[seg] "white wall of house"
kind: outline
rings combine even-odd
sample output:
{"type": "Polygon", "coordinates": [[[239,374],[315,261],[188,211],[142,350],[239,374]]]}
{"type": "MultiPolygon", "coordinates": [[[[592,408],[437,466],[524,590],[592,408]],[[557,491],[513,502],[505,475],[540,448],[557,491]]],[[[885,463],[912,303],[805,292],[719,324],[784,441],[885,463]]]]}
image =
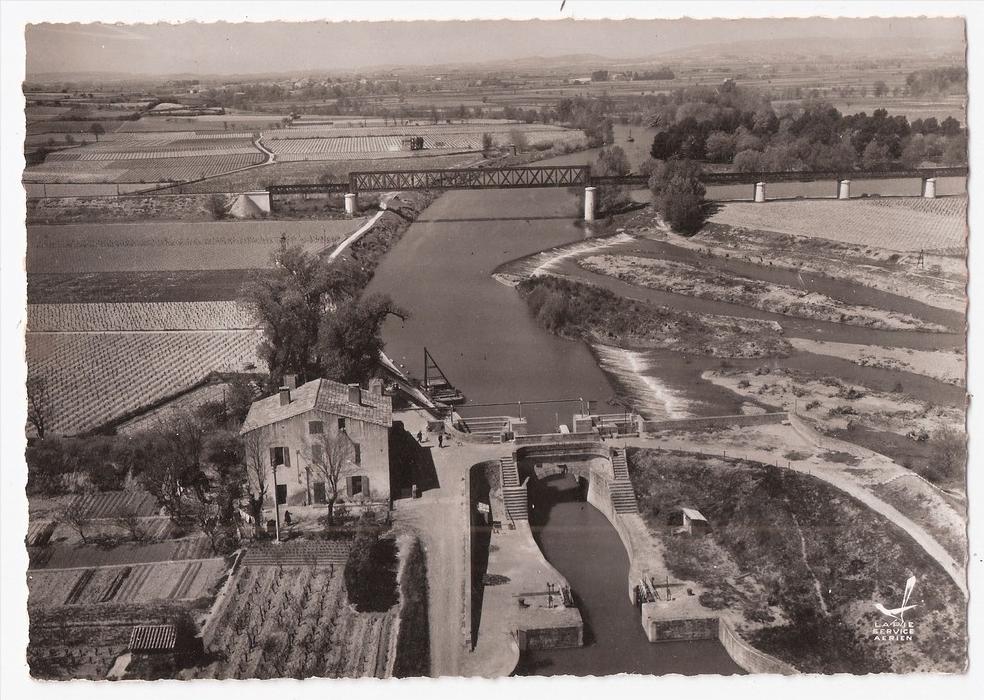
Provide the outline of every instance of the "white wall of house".
{"type": "MultiPolygon", "coordinates": [[[[338,439],[341,429],[339,419],[344,420],[344,432],[353,442],[352,457],[343,470],[339,485],[339,503],[388,502],[390,493],[388,444],[389,430],[384,426],[332,415],[313,410],[251,431],[260,435],[260,452],[266,472],[268,494],[264,503],[265,507],[274,507],[274,485],[271,449],[276,449],[275,455],[279,464],[281,460],[285,463],[277,467],[277,483],[286,489],[288,506],[306,505],[310,502],[316,504],[321,491],[317,484],[326,482],[316,466],[315,451],[324,443],[321,435],[312,432],[312,423],[320,423],[322,429],[333,439],[338,439]]],[[[250,486],[252,494],[257,492],[256,477],[250,469],[250,486]]]]}

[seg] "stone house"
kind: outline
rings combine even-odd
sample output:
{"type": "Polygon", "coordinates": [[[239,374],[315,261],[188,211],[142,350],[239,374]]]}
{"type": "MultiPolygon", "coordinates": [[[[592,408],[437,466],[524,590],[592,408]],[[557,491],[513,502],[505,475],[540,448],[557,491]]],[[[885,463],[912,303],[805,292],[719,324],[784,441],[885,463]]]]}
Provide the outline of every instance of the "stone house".
{"type": "Polygon", "coordinates": [[[263,506],[273,507],[274,476],[278,503],[288,506],[325,504],[331,494],[331,475],[337,476],[339,503],[364,505],[390,503],[389,431],[392,425],[392,400],[382,392],[382,380],[370,380],[369,390],[324,379],[317,379],[294,388],[290,381],[274,395],[257,400],[251,406],[240,431],[246,452],[251,493],[257,493],[256,463],[265,470],[267,496],[263,506]]]}

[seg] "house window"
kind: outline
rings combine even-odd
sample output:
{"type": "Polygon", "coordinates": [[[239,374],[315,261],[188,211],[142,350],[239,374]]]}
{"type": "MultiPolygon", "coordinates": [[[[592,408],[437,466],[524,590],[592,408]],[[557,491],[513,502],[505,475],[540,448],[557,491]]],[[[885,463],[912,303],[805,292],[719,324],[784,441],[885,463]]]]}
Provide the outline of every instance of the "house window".
{"type": "Polygon", "coordinates": [[[311,447],[312,462],[318,465],[322,464],[324,460],[324,450],[323,446],[319,444],[316,444],[311,447]]]}
{"type": "Polygon", "coordinates": [[[369,478],[366,476],[353,476],[348,478],[348,496],[369,496],[369,478]]]}
{"type": "Polygon", "coordinates": [[[314,435],[323,434],[324,430],[324,425],[322,421],[309,421],[308,426],[310,435],[314,435]]]}
{"type": "Polygon", "coordinates": [[[356,465],[361,465],[361,446],[357,443],[352,443],[353,449],[353,460],[356,465]]]}
{"type": "Polygon", "coordinates": [[[345,431],[346,429],[346,418],[344,417],[339,417],[338,420],[338,430],[341,431],[345,431]]]}
{"type": "Polygon", "coordinates": [[[270,460],[271,466],[282,466],[289,467],[290,465],[289,450],[285,447],[270,447],[270,460]]]}

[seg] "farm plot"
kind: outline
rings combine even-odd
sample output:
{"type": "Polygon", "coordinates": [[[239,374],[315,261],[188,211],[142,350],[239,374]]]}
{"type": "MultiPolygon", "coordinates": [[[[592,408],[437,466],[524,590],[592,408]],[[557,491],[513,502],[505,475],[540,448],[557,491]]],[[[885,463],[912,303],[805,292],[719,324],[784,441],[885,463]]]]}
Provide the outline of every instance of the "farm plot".
{"type": "Polygon", "coordinates": [[[126,651],[134,624],[174,624],[188,619],[194,605],[191,601],[175,600],[138,604],[112,604],[30,607],[30,641],[27,654],[32,676],[36,678],[104,680],[116,657],[126,651]]]}
{"type": "Polygon", "coordinates": [[[711,223],[831,240],[844,243],[873,246],[898,251],[934,250],[966,247],[967,222],[960,216],[946,215],[904,206],[885,206],[864,200],[836,201],[807,201],[754,203],[738,202],[725,204],[710,219],[711,223]]]}
{"type": "Polygon", "coordinates": [[[288,245],[300,245],[307,250],[318,250],[342,240],[362,226],[366,218],[339,220],[202,222],[114,224],[28,225],[27,273],[73,273],[151,271],[256,269],[272,267],[272,254],[285,235],[288,245]]]}
{"type": "Polygon", "coordinates": [[[141,603],[163,600],[189,600],[207,596],[228,567],[222,557],[203,560],[71,569],[31,571],[28,575],[29,605],[38,606],[83,605],[106,603],[141,603]]]}
{"type": "Polygon", "coordinates": [[[244,566],[230,584],[229,593],[202,634],[205,648],[220,660],[197,671],[196,676],[205,678],[362,677],[386,677],[393,665],[390,655],[398,606],[380,613],[358,613],[346,599],[341,566],[309,567],[260,567],[244,566]]]}
{"type": "Polygon", "coordinates": [[[38,571],[57,569],[74,569],[81,570],[142,564],[153,564],[163,562],[179,562],[183,560],[215,559],[208,537],[197,535],[184,538],[152,543],[125,543],[109,549],[94,545],[56,544],[49,545],[45,557],[33,557],[29,569],[32,574],[38,571]]]}
{"type": "Polygon", "coordinates": [[[66,332],[202,330],[253,330],[257,325],[254,317],[245,307],[234,301],[219,302],[95,303],[61,304],[29,304],[27,308],[27,332],[66,332]]]}
{"type": "Polygon", "coordinates": [[[43,378],[52,399],[48,414],[52,434],[72,435],[89,431],[169,399],[202,383],[214,372],[252,372],[263,365],[257,351],[262,335],[260,331],[183,331],[175,332],[31,333],[26,336],[26,352],[29,376],[43,378]]]}

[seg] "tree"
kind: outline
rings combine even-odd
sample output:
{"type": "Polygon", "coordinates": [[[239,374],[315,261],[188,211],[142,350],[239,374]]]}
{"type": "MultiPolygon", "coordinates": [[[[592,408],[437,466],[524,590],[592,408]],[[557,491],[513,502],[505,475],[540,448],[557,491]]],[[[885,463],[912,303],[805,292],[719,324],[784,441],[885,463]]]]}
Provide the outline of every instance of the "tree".
{"type": "Polygon", "coordinates": [[[732,135],[722,131],[714,131],[709,134],[705,144],[705,150],[708,160],[719,163],[724,163],[731,162],[735,154],[735,140],[732,135]]]}
{"type": "Polygon", "coordinates": [[[865,170],[883,170],[888,169],[891,164],[891,159],[888,147],[880,143],[876,140],[873,140],[868,143],[863,152],[862,157],[862,165],[865,170]]]}
{"type": "Polygon", "coordinates": [[[211,549],[214,554],[220,553],[220,546],[222,532],[219,516],[219,509],[216,504],[197,499],[189,499],[185,509],[194,520],[196,525],[209,539],[211,549]]]}
{"type": "Polygon", "coordinates": [[[525,132],[520,129],[512,129],[509,133],[511,144],[519,151],[525,151],[528,146],[528,140],[525,132]]]}
{"type": "Polygon", "coordinates": [[[228,214],[228,207],[225,196],[219,194],[212,194],[206,201],[206,208],[208,212],[214,220],[221,220],[226,218],[228,214]]]}
{"type": "Polygon", "coordinates": [[[493,146],[493,138],[491,134],[486,132],[482,134],[482,151],[484,155],[490,152],[493,146]]]}
{"type": "Polygon", "coordinates": [[[140,475],[141,483],[176,523],[185,517],[185,493],[192,488],[201,491],[202,472],[200,463],[204,440],[204,432],[201,426],[190,414],[181,413],[172,415],[147,434],[140,450],[139,458],[143,465],[140,475]]]}
{"type": "Polygon", "coordinates": [[[27,419],[34,428],[39,439],[43,440],[50,424],[53,403],[46,378],[39,375],[35,375],[28,378],[26,384],[28,402],[27,419]]]}
{"type": "Polygon", "coordinates": [[[317,348],[320,376],[344,383],[365,383],[372,375],[377,365],[380,352],[383,348],[382,325],[387,316],[392,314],[402,319],[406,319],[406,313],[386,295],[372,294],[361,299],[349,301],[336,308],[335,312],[325,318],[318,337],[317,348]]]}
{"type": "Polygon", "coordinates": [[[245,288],[245,303],[251,307],[260,321],[265,335],[258,352],[269,368],[272,380],[278,383],[285,374],[295,374],[305,380],[319,376],[320,369],[316,349],[323,320],[331,307],[339,304],[362,286],[364,279],[354,265],[347,266],[338,261],[331,265],[319,256],[308,254],[297,245],[279,251],[273,273],[258,278],[245,288]]]}
{"type": "Polygon", "coordinates": [[[334,525],[334,509],[344,483],[344,478],[353,466],[354,449],[351,438],[343,431],[332,433],[326,430],[314,440],[307,457],[316,478],[325,483],[325,493],[328,509],[328,525],[334,525]]]}
{"type": "Polygon", "coordinates": [[[648,183],[654,195],[655,206],[673,230],[680,233],[691,234],[696,233],[702,226],[706,218],[704,196],[706,190],[700,179],[701,171],[699,164],[689,160],[672,160],[664,163],[655,170],[648,183]]]}
{"type": "Polygon", "coordinates": [[[78,533],[83,543],[87,544],[86,532],[92,520],[89,509],[85,504],[85,497],[76,497],[57,512],[55,518],[56,522],[67,525],[78,533]]]}
{"type": "MultiPolygon", "coordinates": [[[[603,147],[599,152],[593,172],[603,176],[619,176],[626,175],[630,172],[631,168],[628,158],[622,148],[618,146],[603,147]]],[[[598,207],[601,212],[609,212],[621,207],[628,199],[625,188],[620,186],[603,186],[598,188],[598,207]]]]}
{"type": "Polygon", "coordinates": [[[268,493],[267,471],[265,462],[264,445],[260,430],[253,430],[242,436],[244,459],[250,499],[251,515],[254,519],[254,523],[257,529],[262,528],[262,507],[268,493]]]}
{"type": "Polygon", "coordinates": [[[105,133],[104,127],[98,122],[93,122],[90,127],[89,131],[96,137],[96,141],[99,142],[99,136],[105,133]]]}
{"type": "Polygon", "coordinates": [[[888,86],[885,82],[881,80],[876,80],[873,86],[873,95],[876,97],[881,97],[888,94],[889,90],[888,86]]]}
{"type": "Polygon", "coordinates": [[[129,504],[125,504],[120,509],[116,521],[117,525],[128,532],[132,540],[138,542],[143,540],[146,536],[146,532],[144,528],[142,519],[139,517],[137,509],[129,504]]]}

